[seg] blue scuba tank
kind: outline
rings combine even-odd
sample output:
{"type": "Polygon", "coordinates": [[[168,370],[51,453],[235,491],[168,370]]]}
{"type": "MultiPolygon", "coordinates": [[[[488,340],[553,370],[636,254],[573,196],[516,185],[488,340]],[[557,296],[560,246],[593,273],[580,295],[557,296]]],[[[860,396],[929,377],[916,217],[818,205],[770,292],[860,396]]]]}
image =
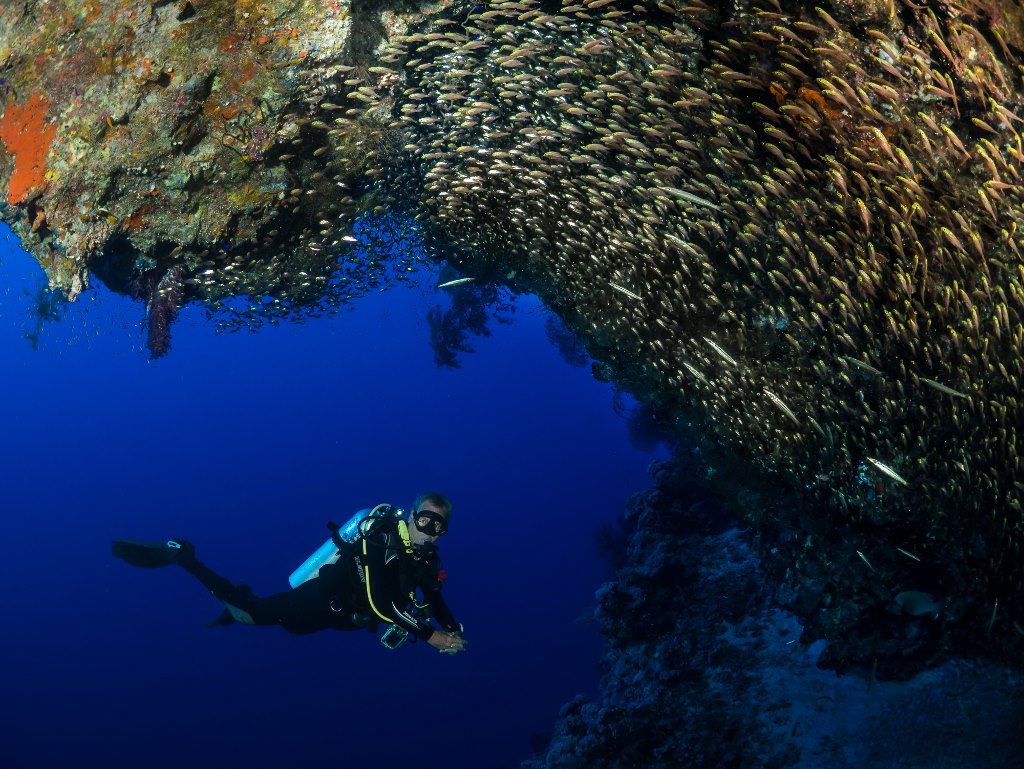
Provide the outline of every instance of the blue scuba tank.
{"type": "MultiPolygon", "coordinates": [[[[322,567],[336,561],[340,555],[334,540],[333,535],[301,564],[289,577],[289,583],[293,589],[317,575],[322,567]]],[[[344,542],[355,542],[360,535],[359,526],[362,521],[372,516],[377,509],[364,508],[356,513],[342,526],[338,530],[338,535],[344,542]]]]}

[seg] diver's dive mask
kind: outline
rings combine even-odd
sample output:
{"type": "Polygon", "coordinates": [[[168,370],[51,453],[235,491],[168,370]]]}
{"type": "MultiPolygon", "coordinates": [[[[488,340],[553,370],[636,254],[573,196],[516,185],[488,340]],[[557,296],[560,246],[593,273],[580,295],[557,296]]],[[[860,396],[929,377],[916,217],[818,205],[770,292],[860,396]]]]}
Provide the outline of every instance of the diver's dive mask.
{"type": "Polygon", "coordinates": [[[433,511],[426,510],[413,513],[413,521],[416,528],[422,533],[429,536],[435,536],[439,537],[446,533],[448,528],[447,519],[442,515],[433,511]]]}

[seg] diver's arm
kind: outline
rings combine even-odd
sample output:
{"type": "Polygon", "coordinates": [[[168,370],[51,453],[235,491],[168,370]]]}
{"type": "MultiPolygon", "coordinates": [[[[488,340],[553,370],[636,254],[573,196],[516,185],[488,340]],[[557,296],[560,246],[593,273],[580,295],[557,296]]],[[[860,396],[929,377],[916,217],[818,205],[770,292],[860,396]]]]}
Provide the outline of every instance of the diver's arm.
{"type": "Polygon", "coordinates": [[[449,632],[461,635],[462,627],[445,601],[442,594],[442,586],[445,576],[436,547],[429,553],[418,562],[415,569],[415,577],[417,585],[423,596],[424,602],[423,607],[427,609],[430,616],[443,628],[449,632]]]}
{"type": "Polygon", "coordinates": [[[422,640],[429,641],[435,632],[433,628],[405,611],[410,599],[401,594],[399,572],[401,558],[396,548],[386,547],[375,544],[371,545],[364,539],[363,546],[363,557],[365,576],[365,588],[370,608],[377,618],[400,627],[422,640]]]}
{"type": "Polygon", "coordinates": [[[461,634],[462,629],[441,594],[440,585],[435,582],[433,586],[421,587],[430,612],[439,625],[451,633],[461,634]]]}

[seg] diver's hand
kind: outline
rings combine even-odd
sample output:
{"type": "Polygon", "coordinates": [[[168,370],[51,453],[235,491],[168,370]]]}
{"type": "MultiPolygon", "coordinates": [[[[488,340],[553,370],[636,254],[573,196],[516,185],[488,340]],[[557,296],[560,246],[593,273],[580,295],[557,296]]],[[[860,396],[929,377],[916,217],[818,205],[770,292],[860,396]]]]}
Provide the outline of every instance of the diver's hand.
{"type": "Polygon", "coordinates": [[[427,641],[430,645],[442,653],[449,654],[454,654],[466,650],[467,642],[456,634],[439,631],[435,631],[427,641]]]}

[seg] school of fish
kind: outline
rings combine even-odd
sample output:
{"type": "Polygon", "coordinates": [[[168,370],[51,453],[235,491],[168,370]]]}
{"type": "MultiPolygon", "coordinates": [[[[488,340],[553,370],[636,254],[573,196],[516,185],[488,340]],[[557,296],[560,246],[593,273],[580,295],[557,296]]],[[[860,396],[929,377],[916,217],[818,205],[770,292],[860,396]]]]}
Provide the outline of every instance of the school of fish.
{"type": "MultiPolygon", "coordinates": [[[[699,420],[702,446],[712,453],[722,448],[799,492],[802,512],[778,513],[798,535],[791,556],[857,593],[885,593],[918,583],[951,594],[963,632],[1017,656],[1024,647],[1022,618],[1013,605],[1024,589],[1021,383],[1024,378],[1024,262],[1020,64],[1023,27],[981,3],[813,3],[754,0],[730,8],[694,0],[649,5],[597,0],[571,3],[498,2],[401,39],[375,77],[402,83],[385,96],[372,77],[348,96],[389,108],[402,162],[386,170],[383,186],[450,242],[446,253],[469,273],[537,292],[614,372],[614,378],[678,423],[699,420]]],[[[831,610],[818,631],[826,637],[842,624],[831,610]]]]}

